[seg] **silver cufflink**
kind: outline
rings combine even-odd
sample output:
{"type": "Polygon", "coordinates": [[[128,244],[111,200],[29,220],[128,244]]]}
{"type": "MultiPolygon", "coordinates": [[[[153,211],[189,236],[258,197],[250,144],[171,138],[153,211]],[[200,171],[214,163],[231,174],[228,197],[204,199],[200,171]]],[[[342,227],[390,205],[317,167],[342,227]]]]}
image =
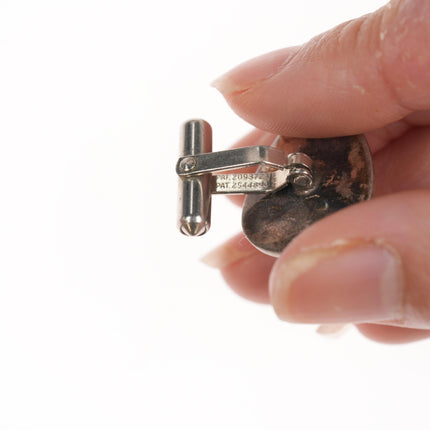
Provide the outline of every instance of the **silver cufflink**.
{"type": "Polygon", "coordinates": [[[180,156],[175,169],[180,179],[178,226],[182,233],[189,236],[203,235],[209,230],[211,219],[211,194],[246,194],[242,215],[242,229],[252,244],[265,253],[277,256],[297,234],[316,221],[336,211],[355,203],[371,198],[373,186],[373,167],[371,154],[365,136],[360,135],[331,138],[289,138],[278,136],[270,146],[254,146],[216,152],[212,152],[212,131],[208,122],[199,119],[188,121],[182,126],[180,156]],[[241,173],[240,169],[258,165],[257,173],[241,173]],[[234,173],[218,173],[233,169],[234,173]]]}

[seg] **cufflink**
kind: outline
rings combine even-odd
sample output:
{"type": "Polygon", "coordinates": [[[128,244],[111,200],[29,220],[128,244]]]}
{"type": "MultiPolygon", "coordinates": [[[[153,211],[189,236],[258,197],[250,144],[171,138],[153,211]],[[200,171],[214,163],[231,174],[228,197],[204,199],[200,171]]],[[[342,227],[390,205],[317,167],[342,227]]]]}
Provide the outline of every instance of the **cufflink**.
{"type": "Polygon", "coordinates": [[[204,119],[189,120],[183,125],[181,133],[180,156],[176,165],[176,171],[179,177],[179,195],[178,226],[180,231],[187,236],[201,236],[210,229],[212,194],[246,194],[242,215],[242,228],[247,238],[256,248],[269,255],[278,256],[293,238],[310,225],[328,215],[348,206],[371,198],[373,187],[373,167],[372,158],[365,136],[359,135],[329,138],[291,138],[278,136],[270,146],[254,146],[222,151],[212,152],[212,129],[204,119]],[[241,173],[241,169],[258,166],[256,173],[241,173]],[[219,173],[223,171],[233,171],[233,173],[219,173]]]}

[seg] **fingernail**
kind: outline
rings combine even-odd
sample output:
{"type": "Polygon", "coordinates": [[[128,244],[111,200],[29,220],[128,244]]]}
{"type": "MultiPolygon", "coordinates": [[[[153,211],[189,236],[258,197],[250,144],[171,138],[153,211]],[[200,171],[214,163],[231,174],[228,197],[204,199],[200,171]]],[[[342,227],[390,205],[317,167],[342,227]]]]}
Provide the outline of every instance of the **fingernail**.
{"type": "Polygon", "coordinates": [[[307,251],[287,261],[279,259],[272,272],[270,280],[270,292],[272,305],[280,319],[296,322],[329,324],[334,323],[382,321],[400,318],[402,314],[403,302],[403,274],[401,260],[396,251],[390,247],[376,243],[365,242],[360,244],[350,243],[307,251]]]}
{"type": "Polygon", "coordinates": [[[336,339],[341,337],[351,326],[351,324],[344,324],[340,323],[342,324],[326,324],[320,325],[317,329],[317,333],[325,337],[336,339]]]}
{"type": "Polygon", "coordinates": [[[212,85],[217,89],[225,96],[240,92],[246,91],[256,86],[260,83],[272,77],[285,67],[300,47],[291,47],[269,53],[253,59],[241,64],[213,81],[212,85]]]}
{"type": "Polygon", "coordinates": [[[213,268],[222,269],[232,264],[257,253],[257,251],[242,234],[231,239],[213,250],[200,259],[201,262],[213,268]]]}

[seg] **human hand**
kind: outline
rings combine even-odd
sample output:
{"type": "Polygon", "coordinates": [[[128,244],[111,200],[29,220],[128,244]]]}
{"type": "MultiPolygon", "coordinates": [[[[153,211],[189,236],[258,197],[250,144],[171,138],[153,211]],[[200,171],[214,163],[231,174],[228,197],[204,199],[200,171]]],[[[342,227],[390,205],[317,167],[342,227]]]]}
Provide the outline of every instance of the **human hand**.
{"type": "Polygon", "coordinates": [[[234,290],[248,299],[271,304],[281,320],[303,323],[354,323],[367,337],[384,342],[403,342],[430,337],[430,52],[430,2],[426,0],[394,0],[376,12],[343,24],[301,46],[279,50],[244,63],[215,81],[214,85],[224,96],[234,111],[258,129],[239,142],[237,146],[270,144],[277,134],[294,137],[325,137],[365,133],[374,156],[375,172],[375,198],[343,210],[314,224],[293,240],[278,259],[261,254],[240,234],[208,255],[204,260],[222,271],[223,276],[234,290]]]}

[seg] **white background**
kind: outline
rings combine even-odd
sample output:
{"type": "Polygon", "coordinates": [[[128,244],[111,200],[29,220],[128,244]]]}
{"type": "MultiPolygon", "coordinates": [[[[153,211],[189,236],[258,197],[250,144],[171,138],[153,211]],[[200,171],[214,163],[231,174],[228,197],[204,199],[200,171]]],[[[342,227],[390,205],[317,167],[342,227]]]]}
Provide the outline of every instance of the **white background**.
{"type": "Polygon", "coordinates": [[[197,259],[240,228],[240,212],[222,197],[214,197],[213,230],[203,238],[187,239],[176,232],[176,178],[174,173],[180,123],[191,117],[204,117],[214,126],[214,149],[224,149],[251,128],[233,114],[209,82],[234,65],[266,51],[297,44],[345,20],[371,11],[383,4],[380,0],[354,2],[330,0],[266,1],[219,0],[215,3],[192,0],[155,2],[125,0],[23,1],[0,0],[0,429],[336,429],[428,429],[430,425],[429,388],[430,342],[390,347],[370,342],[352,330],[339,340],[327,339],[315,334],[315,326],[296,326],[279,322],[270,308],[246,302],[228,289],[217,272],[202,265],[197,259]]]}

